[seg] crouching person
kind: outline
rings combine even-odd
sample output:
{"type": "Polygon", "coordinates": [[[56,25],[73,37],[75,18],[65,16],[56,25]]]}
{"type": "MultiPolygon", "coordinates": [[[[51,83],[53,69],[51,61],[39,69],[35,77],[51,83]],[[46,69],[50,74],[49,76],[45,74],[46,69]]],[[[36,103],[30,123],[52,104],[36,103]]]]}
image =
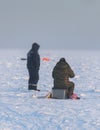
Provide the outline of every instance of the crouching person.
{"type": "Polygon", "coordinates": [[[53,86],[52,90],[55,89],[56,91],[56,89],[60,90],[60,88],[62,92],[62,89],[66,90],[66,93],[67,97],[65,98],[70,98],[71,96],[72,95],[73,95],[74,90],[74,86],[75,86],[73,82],[69,81],[69,78],[73,78],[75,75],[69,64],[66,62],[65,58],[61,58],[57,64],[55,66],[52,72],[52,76],[54,80],[54,88],[53,86]]]}

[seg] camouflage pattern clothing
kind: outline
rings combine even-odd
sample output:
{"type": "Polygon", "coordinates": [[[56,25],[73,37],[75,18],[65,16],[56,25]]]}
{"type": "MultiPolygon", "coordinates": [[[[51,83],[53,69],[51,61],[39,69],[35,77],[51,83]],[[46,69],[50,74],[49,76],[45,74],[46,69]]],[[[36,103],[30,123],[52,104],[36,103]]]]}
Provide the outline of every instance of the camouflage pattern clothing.
{"type": "Polygon", "coordinates": [[[61,58],[59,62],[57,63],[52,72],[52,76],[54,80],[54,85],[53,89],[57,88],[60,89],[69,89],[67,90],[71,93],[69,94],[72,94],[74,90],[74,83],[69,81],[69,78],[73,78],[75,75],[73,71],[69,65],[66,61],[65,58],[61,58]]]}

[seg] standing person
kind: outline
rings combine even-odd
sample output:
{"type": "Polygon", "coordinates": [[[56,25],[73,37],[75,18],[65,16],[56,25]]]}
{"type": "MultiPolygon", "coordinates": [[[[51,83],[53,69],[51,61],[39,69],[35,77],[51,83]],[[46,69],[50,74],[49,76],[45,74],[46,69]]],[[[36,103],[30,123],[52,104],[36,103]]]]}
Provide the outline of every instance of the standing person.
{"type": "Polygon", "coordinates": [[[39,90],[37,89],[37,85],[39,78],[39,74],[40,60],[40,56],[38,52],[38,51],[40,47],[37,43],[33,43],[32,46],[32,47],[28,53],[27,54],[27,67],[29,74],[28,86],[28,90],[39,90]]]}
{"type": "Polygon", "coordinates": [[[66,61],[65,58],[61,58],[54,68],[52,72],[52,76],[54,80],[54,85],[53,89],[67,89],[68,91],[68,97],[69,99],[72,94],[73,96],[74,87],[74,83],[70,81],[69,82],[69,78],[73,78],[75,75],[73,71],[69,65],[66,61]]]}

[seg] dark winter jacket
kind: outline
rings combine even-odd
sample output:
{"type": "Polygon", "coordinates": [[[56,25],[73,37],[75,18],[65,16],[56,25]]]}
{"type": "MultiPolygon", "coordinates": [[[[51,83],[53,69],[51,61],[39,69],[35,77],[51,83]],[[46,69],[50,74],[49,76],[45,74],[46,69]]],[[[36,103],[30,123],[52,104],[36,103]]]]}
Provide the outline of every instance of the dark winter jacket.
{"type": "Polygon", "coordinates": [[[57,88],[55,87],[60,88],[68,86],[69,82],[69,78],[73,78],[75,75],[73,71],[69,65],[65,60],[65,62],[61,61],[59,61],[54,68],[52,74],[53,79],[54,77],[54,87],[57,88]]]}
{"type": "Polygon", "coordinates": [[[27,68],[35,68],[39,70],[40,64],[40,55],[38,54],[38,50],[40,46],[36,43],[34,43],[31,50],[28,52],[27,57],[27,68]]]}

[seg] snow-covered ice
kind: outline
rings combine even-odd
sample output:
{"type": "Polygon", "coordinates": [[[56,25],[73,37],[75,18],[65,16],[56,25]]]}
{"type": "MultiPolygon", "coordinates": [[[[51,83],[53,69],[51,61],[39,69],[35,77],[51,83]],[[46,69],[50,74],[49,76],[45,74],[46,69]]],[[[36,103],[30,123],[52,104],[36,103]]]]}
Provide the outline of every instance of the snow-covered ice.
{"type": "Polygon", "coordinates": [[[28,86],[27,87],[28,77],[28,72],[26,66],[26,61],[19,60],[23,57],[26,57],[27,50],[0,50],[0,84],[1,82],[0,89],[0,130],[100,130],[100,52],[98,51],[60,51],[52,51],[44,50],[40,51],[41,61],[41,65],[39,73],[40,75],[40,79],[38,84],[38,88],[42,91],[38,92],[30,91],[27,90],[28,86]],[[57,62],[61,57],[65,57],[68,62],[71,66],[75,72],[76,76],[75,78],[71,79],[75,84],[75,92],[82,98],[79,100],[59,100],[55,99],[37,98],[45,95],[50,91],[53,86],[52,71],[53,68],[57,62]],[[51,61],[42,61],[42,57],[49,57],[51,61]]]}

